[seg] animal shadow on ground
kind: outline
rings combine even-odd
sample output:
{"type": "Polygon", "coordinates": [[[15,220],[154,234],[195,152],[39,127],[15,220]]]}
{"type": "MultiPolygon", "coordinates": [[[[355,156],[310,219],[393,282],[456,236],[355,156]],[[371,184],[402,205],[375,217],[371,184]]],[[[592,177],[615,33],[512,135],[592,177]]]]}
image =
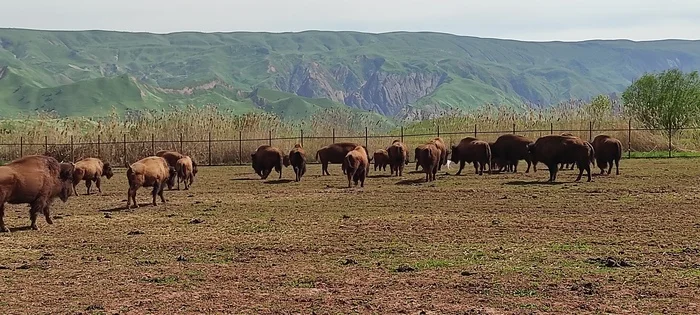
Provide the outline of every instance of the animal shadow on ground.
{"type": "MultiPolygon", "coordinates": [[[[121,205],[123,206],[118,206],[110,209],[106,209],[98,210],[101,212],[117,212],[121,211],[132,210],[132,209],[126,207],[126,205],[121,205]]],[[[139,203],[139,208],[143,207],[152,206],[152,203],[148,202],[144,202],[146,203],[139,203]]]]}
{"type": "Polygon", "coordinates": [[[233,181],[251,181],[258,180],[258,178],[251,178],[247,177],[243,177],[241,178],[234,178],[230,180],[233,181]]]}
{"type": "Polygon", "coordinates": [[[294,180],[288,179],[278,179],[274,180],[270,180],[263,182],[266,184],[284,184],[294,182],[294,180]]]}
{"type": "Polygon", "coordinates": [[[536,180],[534,181],[512,181],[504,183],[504,185],[524,186],[531,185],[560,185],[564,183],[560,182],[554,182],[540,181],[536,180]]]}
{"type": "Polygon", "coordinates": [[[417,171],[413,170],[415,171],[409,171],[408,174],[424,174],[425,172],[421,170],[417,171]]]}
{"type": "Polygon", "coordinates": [[[366,176],[369,178],[389,178],[393,176],[386,174],[381,174],[379,175],[372,175],[366,176]]]}
{"type": "Polygon", "coordinates": [[[31,230],[31,226],[24,226],[22,227],[10,228],[10,232],[29,231],[31,230]]]}
{"type": "Polygon", "coordinates": [[[425,178],[417,178],[415,179],[406,179],[396,182],[396,185],[411,185],[425,183],[425,178]]]}

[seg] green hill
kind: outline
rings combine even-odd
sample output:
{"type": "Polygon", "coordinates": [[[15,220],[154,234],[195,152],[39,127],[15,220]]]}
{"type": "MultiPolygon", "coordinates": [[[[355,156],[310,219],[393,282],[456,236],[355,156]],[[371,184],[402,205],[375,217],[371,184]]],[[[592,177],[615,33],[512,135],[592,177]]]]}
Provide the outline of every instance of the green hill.
{"type": "Polygon", "coordinates": [[[644,42],[618,41],[553,42],[541,43],[467,37],[433,33],[405,33],[370,34],[353,32],[249,33],[176,33],[164,35],[99,31],[47,31],[0,29],[0,65],[9,69],[0,82],[0,108],[9,114],[39,109],[52,110],[64,115],[98,114],[113,106],[119,109],[146,109],[169,105],[196,104],[214,104],[241,112],[267,110],[298,118],[323,107],[344,105],[390,116],[411,117],[428,115],[441,109],[451,108],[468,109],[487,103],[547,105],[570,99],[584,99],[603,93],[619,93],[643,73],[677,67],[683,70],[700,70],[700,41],[669,40],[644,42]],[[264,103],[257,99],[262,90],[269,95],[264,103]],[[272,91],[285,92],[284,97],[273,95],[272,91]]]}

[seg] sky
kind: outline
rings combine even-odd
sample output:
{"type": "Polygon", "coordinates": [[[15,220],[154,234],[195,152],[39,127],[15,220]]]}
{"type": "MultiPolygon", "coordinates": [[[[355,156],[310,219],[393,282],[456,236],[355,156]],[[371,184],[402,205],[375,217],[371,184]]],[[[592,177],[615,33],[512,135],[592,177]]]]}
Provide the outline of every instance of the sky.
{"type": "Polygon", "coordinates": [[[537,41],[574,41],[594,39],[624,39],[639,40],[676,39],[700,39],[700,1],[696,0],[506,0],[360,0],[348,1],[326,0],[191,0],[185,1],[163,0],[23,0],[19,1],[7,1],[1,5],[0,27],[54,30],[108,30],[165,33],[183,31],[220,32],[246,31],[291,32],[311,30],[356,31],[376,33],[396,31],[429,31],[471,36],[537,41]]]}

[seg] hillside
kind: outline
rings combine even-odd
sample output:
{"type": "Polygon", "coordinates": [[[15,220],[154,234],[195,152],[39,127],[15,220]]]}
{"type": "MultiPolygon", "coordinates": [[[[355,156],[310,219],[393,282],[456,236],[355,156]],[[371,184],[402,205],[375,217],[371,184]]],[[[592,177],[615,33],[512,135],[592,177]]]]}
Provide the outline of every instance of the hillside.
{"type": "Polygon", "coordinates": [[[164,35],[99,31],[79,31],[71,32],[0,29],[0,65],[10,69],[0,83],[0,96],[10,112],[49,108],[66,115],[85,112],[99,112],[113,106],[124,108],[148,108],[166,105],[214,103],[244,112],[254,110],[285,111],[296,117],[316,107],[341,104],[390,116],[415,117],[427,116],[446,108],[468,109],[487,103],[548,105],[572,98],[585,99],[598,94],[620,92],[642,73],[676,67],[686,70],[700,70],[700,41],[671,40],[648,42],[616,41],[556,42],[538,43],[467,37],[433,33],[402,33],[370,34],[349,32],[255,33],[176,33],[164,35]],[[255,102],[255,90],[287,92],[287,97],[278,97],[261,105],[255,102]],[[22,95],[14,95],[19,83],[22,95]],[[325,97],[328,101],[314,100],[325,97]]]}

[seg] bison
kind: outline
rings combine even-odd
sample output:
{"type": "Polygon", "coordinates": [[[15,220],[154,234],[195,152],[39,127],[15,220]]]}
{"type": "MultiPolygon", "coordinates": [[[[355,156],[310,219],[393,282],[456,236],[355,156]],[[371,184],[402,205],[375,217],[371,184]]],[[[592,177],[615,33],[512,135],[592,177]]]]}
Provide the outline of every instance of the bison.
{"type": "Polygon", "coordinates": [[[511,134],[506,134],[498,137],[496,141],[491,144],[492,162],[496,162],[501,168],[505,167],[508,171],[517,172],[517,165],[520,160],[525,160],[527,164],[527,168],[525,173],[529,173],[532,164],[530,155],[528,151],[528,146],[534,142],[523,136],[511,134]]]}
{"type": "MultiPolygon", "coordinates": [[[[156,152],[155,156],[162,157],[165,159],[170,167],[177,168],[177,162],[182,158],[186,157],[185,155],[176,151],[168,150],[161,150],[156,152]]],[[[192,160],[193,178],[197,171],[197,164],[195,160],[191,157],[189,158],[192,160]]],[[[182,180],[178,174],[177,183],[177,189],[180,190],[180,183],[182,180]]],[[[168,187],[168,189],[172,189],[172,187],[168,187]]]]}
{"type": "Polygon", "coordinates": [[[152,204],[156,207],[156,195],[160,196],[162,203],[166,202],[163,193],[165,186],[171,187],[174,186],[174,181],[177,175],[174,167],[168,165],[167,161],[163,157],[151,156],[142,159],[132,164],[126,164],[127,171],[126,174],[129,185],[127,203],[126,208],[130,208],[132,200],[133,202],[133,208],[138,208],[138,204],[136,201],[136,192],[141,187],[152,187],[152,204]]]}
{"type": "Polygon", "coordinates": [[[417,147],[416,146],[414,153],[416,166],[415,167],[416,172],[421,164],[419,160],[419,153],[421,150],[421,146],[417,147]]]}
{"type": "Polygon", "coordinates": [[[424,171],[426,175],[426,182],[433,181],[436,179],[436,175],[441,161],[441,150],[431,140],[431,142],[424,144],[420,146],[416,149],[416,158],[419,162],[424,171]]]}
{"type": "Polygon", "coordinates": [[[292,150],[290,151],[289,155],[284,157],[284,166],[286,167],[290,165],[292,166],[295,173],[295,181],[299,182],[306,171],[306,156],[305,151],[300,144],[296,144],[292,150]]]}
{"type": "Polygon", "coordinates": [[[389,154],[387,150],[383,149],[379,149],[373,153],[374,166],[374,170],[377,171],[377,169],[381,170],[386,171],[386,168],[389,163],[389,154]]]}
{"type": "Polygon", "coordinates": [[[346,173],[344,163],[347,153],[355,149],[355,147],[360,146],[360,144],[343,142],[344,143],[335,143],[324,147],[320,149],[316,152],[316,158],[322,165],[322,175],[331,175],[328,171],[328,164],[343,164],[342,168],[344,174],[346,173]]]}
{"type": "Polygon", "coordinates": [[[91,183],[94,181],[99,193],[102,193],[101,188],[101,177],[103,176],[109,179],[114,175],[110,163],[105,163],[99,159],[90,157],[82,159],[75,163],[75,169],[73,173],[73,191],[76,196],[78,195],[76,187],[81,180],[85,180],[86,190],[86,195],[90,195],[91,183]]]}
{"type": "Polygon", "coordinates": [[[391,175],[401,176],[405,165],[409,164],[408,152],[406,147],[403,143],[398,140],[394,140],[391,146],[388,147],[387,150],[389,157],[389,163],[391,171],[391,175]]]}
{"type": "Polygon", "coordinates": [[[595,156],[596,162],[601,171],[601,175],[605,173],[604,169],[609,165],[607,174],[610,175],[614,162],[616,170],[616,175],[619,175],[619,162],[622,156],[622,144],[619,140],[607,135],[599,135],[594,138],[592,145],[595,152],[595,156]]]}
{"type": "Polygon", "coordinates": [[[281,150],[275,147],[267,145],[262,145],[257,149],[255,153],[251,154],[252,162],[252,167],[255,171],[262,179],[266,179],[272,171],[272,169],[279,173],[279,179],[282,179],[282,172],[284,155],[281,150]]]}
{"type": "Polygon", "coordinates": [[[592,148],[579,138],[575,137],[555,135],[549,135],[538,138],[536,142],[528,146],[528,150],[531,154],[533,163],[540,162],[548,166],[550,176],[548,182],[555,182],[558,169],[558,165],[562,163],[575,163],[579,169],[579,173],[576,181],[580,180],[585,169],[587,172],[589,182],[591,179],[590,164],[593,162],[594,152],[592,148]]]}
{"type": "Polygon", "coordinates": [[[73,173],[75,166],[71,163],[59,163],[55,158],[42,155],[31,155],[20,158],[0,167],[0,232],[11,232],[4,224],[4,215],[5,203],[16,204],[30,204],[30,213],[31,229],[38,230],[36,222],[39,213],[43,214],[48,224],[53,224],[49,208],[57,196],[65,203],[72,192],[72,185],[73,173]]]}
{"type": "Polygon", "coordinates": [[[346,154],[344,165],[346,166],[346,173],[348,180],[348,188],[352,187],[351,182],[354,182],[354,185],[358,185],[358,180],[360,184],[360,187],[364,187],[364,182],[369,172],[369,163],[368,154],[366,150],[363,146],[358,146],[346,154]]]}
{"type": "Polygon", "coordinates": [[[448,152],[447,147],[444,141],[441,137],[437,137],[432,139],[428,142],[432,142],[440,151],[440,161],[438,166],[438,170],[441,170],[441,166],[445,164],[446,164],[448,152]]]}
{"type": "MultiPolygon", "coordinates": [[[[489,145],[487,142],[475,139],[475,138],[468,137],[461,140],[459,144],[451,147],[451,161],[455,163],[459,162],[460,166],[456,175],[460,175],[465,166],[465,163],[473,163],[476,174],[482,175],[487,165],[491,166],[491,150],[489,145]]],[[[489,167],[489,173],[492,171],[489,167]]]]}
{"type": "Polygon", "coordinates": [[[177,176],[178,186],[181,181],[184,182],[185,188],[183,189],[188,190],[194,181],[194,178],[198,171],[196,163],[188,156],[183,156],[185,157],[179,159],[176,163],[175,167],[177,176]]]}

